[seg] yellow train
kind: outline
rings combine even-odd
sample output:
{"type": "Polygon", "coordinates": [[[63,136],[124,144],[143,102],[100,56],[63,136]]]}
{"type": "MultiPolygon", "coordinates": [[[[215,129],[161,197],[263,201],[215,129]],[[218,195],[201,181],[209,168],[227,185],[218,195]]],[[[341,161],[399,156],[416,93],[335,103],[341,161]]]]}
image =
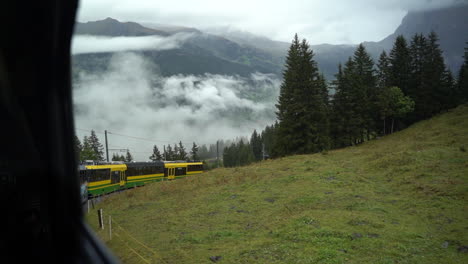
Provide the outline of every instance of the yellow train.
{"type": "Polygon", "coordinates": [[[159,161],[155,162],[136,162],[117,164],[107,164],[85,165],[81,165],[79,169],[80,180],[82,184],[82,196],[97,196],[113,192],[121,189],[125,189],[138,186],[142,186],[148,183],[166,180],[170,180],[193,175],[198,174],[203,172],[203,163],[198,161],[159,161]]]}

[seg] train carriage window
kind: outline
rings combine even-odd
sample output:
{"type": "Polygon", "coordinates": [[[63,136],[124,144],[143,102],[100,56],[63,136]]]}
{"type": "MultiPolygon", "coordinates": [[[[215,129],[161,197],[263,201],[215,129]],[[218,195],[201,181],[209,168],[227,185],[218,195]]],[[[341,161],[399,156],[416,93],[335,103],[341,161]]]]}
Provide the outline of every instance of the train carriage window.
{"type": "Polygon", "coordinates": [[[111,184],[118,183],[120,180],[120,176],[119,171],[113,171],[111,174],[111,184]]]}
{"type": "Polygon", "coordinates": [[[188,165],[187,171],[202,171],[203,169],[203,165],[188,165]]]}

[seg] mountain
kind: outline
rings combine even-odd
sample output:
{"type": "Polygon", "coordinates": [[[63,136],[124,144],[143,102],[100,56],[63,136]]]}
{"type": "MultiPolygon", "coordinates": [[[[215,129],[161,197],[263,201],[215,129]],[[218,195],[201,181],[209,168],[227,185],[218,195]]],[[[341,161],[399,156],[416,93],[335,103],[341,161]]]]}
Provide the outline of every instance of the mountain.
{"type": "MultiPolygon", "coordinates": [[[[468,43],[468,4],[461,4],[455,6],[439,9],[414,12],[410,12],[403,18],[401,23],[394,33],[390,35],[378,42],[365,42],[365,46],[375,51],[384,49],[388,51],[391,49],[395,40],[398,35],[403,35],[409,42],[414,34],[419,33],[426,35],[432,31],[436,32],[440,40],[439,44],[444,53],[445,62],[453,72],[458,72],[460,66],[463,60],[462,56],[466,41],[468,43]]],[[[378,54],[373,55],[378,57],[378,54]]]]}
{"type": "MultiPolygon", "coordinates": [[[[247,76],[255,72],[281,74],[283,59],[273,55],[267,51],[252,46],[242,45],[222,37],[205,33],[195,29],[182,27],[152,24],[156,28],[148,28],[133,22],[120,22],[110,17],[104,20],[85,23],[77,23],[75,34],[80,35],[121,36],[147,36],[151,35],[168,36],[178,33],[184,33],[191,34],[189,39],[176,49],[155,51],[156,50],[139,51],[152,61],[157,62],[161,74],[166,76],[177,74],[202,74],[206,73],[247,76]]],[[[86,71],[93,72],[105,69],[113,53],[96,53],[94,54],[80,54],[73,56],[74,71],[86,71]]]]}
{"type": "Polygon", "coordinates": [[[103,20],[84,23],[77,22],[75,26],[75,34],[80,35],[92,35],[109,36],[113,37],[118,36],[146,36],[153,35],[168,36],[169,34],[168,32],[144,27],[137,23],[133,22],[120,22],[117,20],[109,17],[103,20]]]}
{"type": "MultiPolygon", "coordinates": [[[[199,74],[208,73],[247,76],[254,72],[271,73],[281,76],[284,61],[290,43],[271,40],[266,37],[260,36],[226,27],[208,29],[204,32],[193,28],[156,24],[144,24],[148,27],[132,22],[120,22],[110,17],[104,20],[84,23],[77,23],[75,33],[80,34],[111,36],[146,36],[151,35],[168,36],[178,33],[187,33],[193,35],[177,49],[158,51],[144,51],[145,56],[158,63],[162,75],[185,74],[199,74]]],[[[462,62],[463,48],[468,40],[468,4],[461,4],[456,6],[433,10],[410,12],[403,18],[401,23],[394,33],[378,42],[363,42],[375,61],[383,50],[390,51],[396,36],[402,34],[409,41],[414,34],[419,33],[427,34],[433,30],[437,33],[440,39],[440,46],[444,53],[445,61],[453,73],[457,73],[462,62]]],[[[344,63],[354,52],[357,45],[341,45],[321,44],[311,46],[315,54],[315,58],[320,69],[328,80],[333,79],[339,63],[344,63]]],[[[73,59],[76,70],[94,71],[102,69],[113,53],[101,53],[99,54],[85,54],[75,55],[73,59]]]]}
{"type": "MultiPolygon", "coordinates": [[[[454,73],[458,72],[463,59],[462,57],[465,44],[468,40],[468,4],[460,4],[455,6],[433,10],[417,11],[408,12],[395,32],[378,42],[363,42],[368,51],[373,57],[376,62],[382,50],[390,51],[397,36],[402,34],[409,42],[414,34],[418,33],[422,33],[426,35],[433,30],[437,33],[440,39],[440,46],[444,53],[444,57],[447,64],[454,73]]],[[[274,41],[267,38],[254,35],[250,33],[237,30],[227,27],[210,28],[208,31],[214,34],[220,35],[230,40],[238,43],[242,45],[248,45],[265,50],[278,57],[284,57],[289,47],[289,43],[278,41],[274,41]]],[[[357,45],[346,44],[342,45],[320,44],[321,45],[310,45],[315,54],[315,59],[318,64],[320,69],[325,75],[328,80],[333,79],[334,75],[337,71],[337,65],[346,61],[348,57],[353,55],[357,45]]]]}

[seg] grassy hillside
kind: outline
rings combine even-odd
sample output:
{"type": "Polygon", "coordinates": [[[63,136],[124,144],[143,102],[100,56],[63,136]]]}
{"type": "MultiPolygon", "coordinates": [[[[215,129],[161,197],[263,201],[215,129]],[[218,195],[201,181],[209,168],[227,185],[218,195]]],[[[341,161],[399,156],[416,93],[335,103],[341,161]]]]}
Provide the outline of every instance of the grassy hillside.
{"type": "MultiPolygon", "coordinates": [[[[237,169],[217,169],[195,177],[175,181],[159,183],[113,195],[99,205],[104,211],[106,218],[110,214],[114,220],[112,241],[109,241],[108,230],[98,231],[99,235],[124,263],[285,263],[468,263],[468,106],[463,106],[449,112],[417,124],[404,131],[354,147],[331,151],[326,154],[302,155],[267,161],[237,169]]],[[[91,226],[97,230],[97,215],[94,211],[87,216],[91,226]]]]}

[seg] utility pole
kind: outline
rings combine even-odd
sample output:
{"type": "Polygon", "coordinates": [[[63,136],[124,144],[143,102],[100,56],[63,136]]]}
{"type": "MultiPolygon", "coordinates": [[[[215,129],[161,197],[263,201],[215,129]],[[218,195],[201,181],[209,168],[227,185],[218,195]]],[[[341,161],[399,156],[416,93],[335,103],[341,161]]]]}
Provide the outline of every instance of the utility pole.
{"type": "Polygon", "coordinates": [[[216,157],[217,162],[217,166],[219,169],[219,143],[218,139],[216,143],[217,159],[216,157]]]}
{"type": "Polygon", "coordinates": [[[262,144],[262,160],[265,160],[265,147],[263,141],[262,144]]]}
{"type": "Polygon", "coordinates": [[[106,129],[105,131],[105,139],[106,155],[106,159],[108,163],[109,161],[109,157],[108,146],[107,131],[106,129]]]}
{"type": "Polygon", "coordinates": [[[164,161],[168,160],[167,159],[167,158],[166,155],[167,157],[166,152],[165,145],[163,145],[164,153],[164,161]]]}

